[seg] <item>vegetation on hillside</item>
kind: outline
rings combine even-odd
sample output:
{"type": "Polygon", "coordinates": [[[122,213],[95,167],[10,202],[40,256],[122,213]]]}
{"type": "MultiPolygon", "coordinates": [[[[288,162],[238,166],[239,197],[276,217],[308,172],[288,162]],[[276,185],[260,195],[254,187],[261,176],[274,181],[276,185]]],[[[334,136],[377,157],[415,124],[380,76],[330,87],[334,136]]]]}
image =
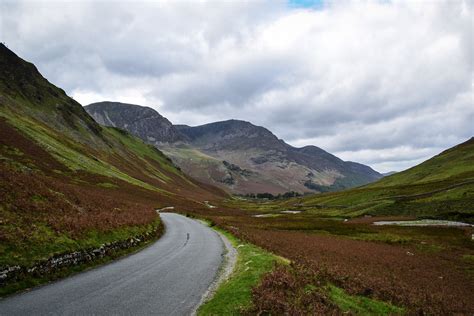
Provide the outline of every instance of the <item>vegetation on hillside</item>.
{"type": "Polygon", "coordinates": [[[391,175],[371,184],[346,191],[307,196],[297,199],[290,199],[279,204],[268,203],[264,206],[267,210],[285,208],[301,210],[323,217],[337,217],[350,218],[364,215],[379,216],[412,216],[422,218],[447,219],[460,220],[474,224],[474,138],[459,145],[447,150],[419,165],[405,171],[391,175]]]}
{"type": "Polygon", "coordinates": [[[218,210],[199,211],[197,215],[205,217],[231,232],[240,238],[293,261],[298,268],[289,270],[280,268],[267,275],[254,290],[253,304],[255,312],[284,313],[298,313],[325,312],[340,308],[363,314],[399,313],[395,306],[403,308],[408,314],[471,314],[474,310],[474,283],[472,279],[474,248],[472,227],[433,227],[377,226],[371,224],[378,220],[400,220],[424,217],[472,221],[474,203],[472,177],[474,147],[474,139],[448,150],[420,165],[404,172],[395,174],[370,185],[341,192],[297,197],[284,200],[259,200],[236,197],[217,204],[218,210]],[[352,299],[341,297],[338,288],[343,289],[352,299]],[[368,301],[376,299],[376,303],[367,305],[368,301]],[[378,300],[388,304],[378,305],[378,300]],[[436,176],[431,174],[438,169],[436,176]]]}
{"type": "MultiPolygon", "coordinates": [[[[189,178],[158,150],[119,129],[101,127],[90,118],[80,105],[41,76],[34,66],[20,59],[5,47],[0,46],[0,189],[0,267],[19,265],[26,267],[52,256],[85,248],[92,248],[160,227],[156,209],[172,205],[176,211],[208,219],[240,240],[242,244],[240,268],[236,273],[237,278],[223,286],[223,294],[207,305],[210,313],[222,311],[230,292],[237,291],[235,308],[243,308],[250,313],[301,313],[349,311],[355,313],[472,314],[474,310],[474,258],[473,228],[373,226],[372,222],[378,219],[436,218],[457,219],[472,223],[474,215],[474,139],[453,148],[414,168],[385,178],[373,184],[341,192],[263,201],[238,197],[230,198],[222,191],[189,178]],[[269,252],[291,260],[294,265],[279,267],[267,274],[273,265],[274,257],[269,252]]],[[[47,281],[48,277],[16,284],[14,290],[47,281]]]]}
{"type": "Polygon", "coordinates": [[[44,79],[33,65],[22,60],[4,46],[0,46],[0,184],[0,271],[12,266],[29,267],[52,256],[78,250],[99,247],[103,244],[125,239],[160,227],[156,209],[172,205],[178,210],[206,208],[203,202],[226,196],[222,191],[196,182],[178,170],[168,158],[155,148],[121,130],[101,127],[85,112],[82,106],[69,97],[61,90],[44,79]]]}

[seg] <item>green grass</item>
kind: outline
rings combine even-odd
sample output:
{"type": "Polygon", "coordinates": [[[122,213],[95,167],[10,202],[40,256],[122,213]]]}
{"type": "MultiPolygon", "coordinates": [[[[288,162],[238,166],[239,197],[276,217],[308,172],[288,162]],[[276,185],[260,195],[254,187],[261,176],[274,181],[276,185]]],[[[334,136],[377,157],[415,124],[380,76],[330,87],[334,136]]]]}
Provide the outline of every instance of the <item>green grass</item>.
{"type": "Polygon", "coordinates": [[[105,188],[118,188],[119,186],[112,183],[106,182],[102,183],[98,183],[97,186],[105,188]]]}
{"type": "Polygon", "coordinates": [[[171,181],[171,178],[155,168],[147,160],[155,160],[165,170],[176,175],[183,177],[183,174],[179,172],[165,156],[153,146],[143,143],[142,141],[128,133],[118,129],[109,127],[104,127],[105,133],[109,134],[121,142],[123,146],[132,152],[140,158],[142,165],[142,167],[148,171],[158,179],[165,182],[171,181]]]}
{"type": "Polygon", "coordinates": [[[347,294],[344,290],[333,285],[329,285],[328,290],[329,296],[332,302],[336,304],[343,312],[350,312],[351,314],[364,315],[400,315],[405,313],[404,309],[391,304],[361,296],[354,296],[347,294]]]}
{"type": "MultiPolygon", "coordinates": [[[[82,249],[97,248],[104,244],[120,240],[124,240],[132,236],[140,235],[140,234],[157,229],[161,224],[159,216],[155,221],[149,225],[124,227],[105,232],[99,232],[95,230],[88,231],[78,238],[74,238],[66,233],[58,233],[51,229],[47,224],[37,222],[29,227],[29,235],[28,239],[11,242],[4,242],[0,244],[0,266],[15,265],[19,265],[28,267],[39,261],[44,260],[52,256],[59,254],[76,251],[82,249]]],[[[4,232],[7,233],[11,230],[17,230],[26,226],[13,223],[4,225],[4,232]]]]}
{"type": "Polygon", "coordinates": [[[251,305],[251,291],[253,287],[257,285],[260,279],[264,273],[271,271],[275,262],[284,262],[284,259],[276,256],[252,244],[242,242],[231,234],[225,231],[217,229],[226,236],[238,252],[238,258],[232,274],[229,279],[220,285],[212,299],[201,306],[198,311],[198,315],[238,315],[243,310],[247,308],[251,305]]]}
{"type": "Polygon", "coordinates": [[[472,255],[466,254],[468,255],[463,255],[463,260],[464,260],[469,263],[474,264],[474,255],[472,255]]]}
{"type": "Polygon", "coordinates": [[[409,183],[423,183],[439,181],[449,178],[466,178],[466,174],[474,175],[474,164],[472,163],[474,160],[474,138],[468,141],[451,148],[432,158],[414,167],[407,170],[382,179],[371,186],[376,187],[384,186],[403,185],[409,183]]]}
{"type": "Polygon", "coordinates": [[[9,114],[0,112],[0,116],[4,116],[12,125],[19,129],[28,136],[36,141],[43,148],[50,153],[60,162],[72,170],[81,170],[119,179],[144,188],[155,191],[160,189],[134,178],[116,168],[116,167],[86,153],[84,153],[81,145],[55,133],[53,130],[41,125],[26,117],[21,117],[9,114]]]}
{"type": "MultiPolygon", "coordinates": [[[[251,306],[251,294],[252,288],[258,285],[259,281],[264,274],[271,271],[277,262],[285,264],[290,263],[285,259],[274,255],[254,245],[242,242],[234,236],[228,232],[220,229],[215,229],[227,237],[232,244],[238,251],[238,257],[236,265],[230,278],[220,285],[213,297],[199,308],[198,315],[237,315],[246,310],[251,306]]],[[[360,315],[397,315],[404,314],[404,309],[388,303],[361,296],[355,296],[347,294],[344,290],[333,285],[328,285],[325,289],[333,303],[337,305],[342,311],[360,315]]]]}
{"type": "Polygon", "coordinates": [[[280,201],[272,201],[264,203],[255,203],[243,200],[229,200],[228,204],[243,209],[262,212],[280,209],[295,209],[304,210],[314,215],[352,218],[366,214],[383,216],[394,215],[413,216],[423,218],[449,219],[474,223],[474,163],[474,138],[440,154],[415,167],[382,179],[374,183],[361,187],[348,190],[314,195],[280,201]]]}

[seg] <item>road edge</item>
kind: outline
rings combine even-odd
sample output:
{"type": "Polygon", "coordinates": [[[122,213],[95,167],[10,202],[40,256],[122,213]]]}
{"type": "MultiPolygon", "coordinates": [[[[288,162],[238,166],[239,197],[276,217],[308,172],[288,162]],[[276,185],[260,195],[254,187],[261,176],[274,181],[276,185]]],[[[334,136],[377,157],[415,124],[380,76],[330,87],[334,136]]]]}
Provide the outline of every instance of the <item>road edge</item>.
{"type": "Polygon", "coordinates": [[[208,227],[212,229],[220,238],[224,246],[223,248],[224,250],[222,254],[223,259],[215,278],[206,291],[202,296],[198,304],[196,305],[191,314],[193,316],[197,315],[197,312],[200,307],[208,301],[212,299],[214,295],[222,283],[229,279],[235,268],[238,256],[238,252],[232,245],[228,238],[222,233],[217,230],[210,227],[207,222],[197,219],[195,220],[208,227]]]}

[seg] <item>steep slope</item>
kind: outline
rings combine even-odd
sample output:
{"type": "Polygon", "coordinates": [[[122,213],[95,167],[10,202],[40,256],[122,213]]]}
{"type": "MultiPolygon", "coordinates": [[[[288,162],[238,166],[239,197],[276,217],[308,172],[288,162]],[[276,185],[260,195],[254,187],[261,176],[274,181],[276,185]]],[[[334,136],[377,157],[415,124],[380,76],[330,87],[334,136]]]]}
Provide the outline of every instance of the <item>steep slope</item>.
{"type": "MultiPolygon", "coordinates": [[[[314,196],[305,197],[297,202],[296,206],[309,211],[313,211],[322,215],[341,216],[358,216],[363,214],[378,215],[407,215],[421,217],[449,218],[467,221],[474,223],[474,137],[465,142],[447,150],[432,158],[410,169],[385,177],[378,181],[365,186],[344,191],[314,196]]],[[[286,206],[295,206],[295,201],[288,201],[286,206]]]]}
{"type": "MultiPolygon", "coordinates": [[[[331,154],[315,146],[296,148],[287,144],[265,128],[243,121],[231,120],[192,127],[184,125],[175,125],[173,131],[182,135],[177,142],[172,138],[163,139],[159,142],[155,142],[150,139],[151,128],[137,130],[135,126],[142,126],[143,117],[147,116],[151,109],[142,107],[142,113],[136,113],[138,107],[130,105],[126,110],[123,105],[113,108],[112,104],[96,103],[85,108],[100,123],[112,126],[119,126],[161,149],[188,174],[201,181],[219,186],[233,193],[282,193],[290,191],[307,192],[321,192],[338,190],[368,183],[381,178],[381,174],[364,165],[351,162],[345,162],[331,154]],[[127,114],[135,112],[135,118],[127,114]],[[118,112],[125,113],[117,116],[118,112]],[[116,121],[112,117],[119,117],[116,121]]],[[[156,124],[155,129],[160,130],[160,125],[156,124]]],[[[156,111],[154,116],[162,117],[156,111]]]]}
{"type": "Polygon", "coordinates": [[[417,184],[459,179],[463,181],[467,179],[474,179],[474,137],[465,142],[446,150],[430,159],[414,167],[404,171],[390,175],[373,184],[374,187],[389,186],[409,184],[417,184]]]}
{"type": "Polygon", "coordinates": [[[122,130],[111,127],[102,127],[93,120],[80,105],[42,77],[34,65],[21,59],[3,45],[0,45],[0,256],[0,268],[19,265],[25,268],[53,255],[94,247],[154,231],[159,227],[159,219],[155,210],[169,205],[182,210],[206,208],[204,200],[220,199],[226,196],[224,192],[191,179],[174,166],[172,162],[157,149],[122,130]]]}

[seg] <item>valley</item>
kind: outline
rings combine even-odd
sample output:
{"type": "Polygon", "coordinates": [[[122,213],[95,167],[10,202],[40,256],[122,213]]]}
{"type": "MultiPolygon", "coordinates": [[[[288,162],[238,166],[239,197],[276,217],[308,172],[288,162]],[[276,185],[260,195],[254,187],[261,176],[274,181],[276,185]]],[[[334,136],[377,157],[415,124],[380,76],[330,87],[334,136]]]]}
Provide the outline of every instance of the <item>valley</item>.
{"type": "MultiPolygon", "coordinates": [[[[263,278],[263,283],[252,292],[255,311],[270,311],[276,314],[289,310],[302,314],[327,313],[339,308],[323,302],[331,301],[331,289],[314,288],[314,292],[304,290],[316,282],[329,287],[335,284],[343,288],[349,293],[377,299],[404,307],[406,313],[451,314],[468,314],[473,310],[474,232],[474,184],[472,180],[474,164],[474,137],[464,143],[447,150],[417,166],[365,186],[344,191],[292,198],[281,201],[269,201],[235,197],[219,203],[219,213],[208,211],[198,213],[243,239],[249,241],[293,261],[293,266],[278,268],[263,278]],[[421,226],[373,225],[380,221],[406,221],[423,218],[456,220],[464,222],[463,226],[452,227],[439,225],[421,226]]],[[[385,313],[366,310],[362,313],[385,313]]]]}
{"type": "MultiPolygon", "coordinates": [[[[210,227],[198,226],[203,235],[216,237],[213,228],[229,236],[238,254],[235,271],[198,312],[202,314],[283,314],[302,315],[351,313],[368,315],[397,314],[470,315],[474,310],[474,231],[474,137],[412,168],[383,177],[368,166],[342,160],[316,146],[292,147],[266,129],[245,121],[231,120],[192,127],[173,124],[152,109],[128,104],[105,102],[83,107],[43,77],[33,64],[23,60],[2,44],[0,50],[0,292],[5,298],[0,303],[23,296],[8,296],[85,270],[76,276],[31,292],[32,297],[45,288],[54,292],[63,284],[84,278],[103,291],[106,281],[95,280],[93,276],[101,271],[118,281],[110,293],[130,299],[130,314],[148,306],[144,301],[157,303],[144,285],[152,275],[167,281],[168,286],[160,292],[164,297],[171,294],[165,290],[179,283],[182,289],[193,282],[183,276],[194,266],[201,267],[199,275],[207,274],[206,280],[199,283],[199,294],[206,291],[220,265],[223,250],[190,228],[174,234],[171,218],[177,218],[193,227],[199,224],[176,214],[167,214],[160,219],[158,209],[205,221],[210,227]],[[373,225],[379,221],[458,221],[466,224],[458,227],[436,226],[373,225]],[[120,274],[112,275],[113,265],[140,275],[141,282],[132,284],[141,295],[129,296],[123,284],[134,281],[120,274]],[[171,243],[177,258],[162,271],[147,263],[168,253],[160,244],[171,243]],[[273,200],[244,196],[248,193],[284,193],[290,191],[314,194],[292,195],[273,200]],[[205,257],[198,256],[212,244],[212,263],[196,264],[205,257]],[[60,258],[77,258],[79,253],[88,260],[64,260],[67,264],[49,264],[60,258]],[[96,269],[88,269],[135,252],[135,254],[96,269]],[[122,264],[138,259],[135,265],[122,264]]],[[[86,297],[84,304],[92,301],[100,312],[121,311],[116,301],[102,305],[102,301],[86,297]]],[[[11,315],[20,310],[12,303],[11,315]]],[[[31,301],[31,311],[39,306],[31,301]]]]}

